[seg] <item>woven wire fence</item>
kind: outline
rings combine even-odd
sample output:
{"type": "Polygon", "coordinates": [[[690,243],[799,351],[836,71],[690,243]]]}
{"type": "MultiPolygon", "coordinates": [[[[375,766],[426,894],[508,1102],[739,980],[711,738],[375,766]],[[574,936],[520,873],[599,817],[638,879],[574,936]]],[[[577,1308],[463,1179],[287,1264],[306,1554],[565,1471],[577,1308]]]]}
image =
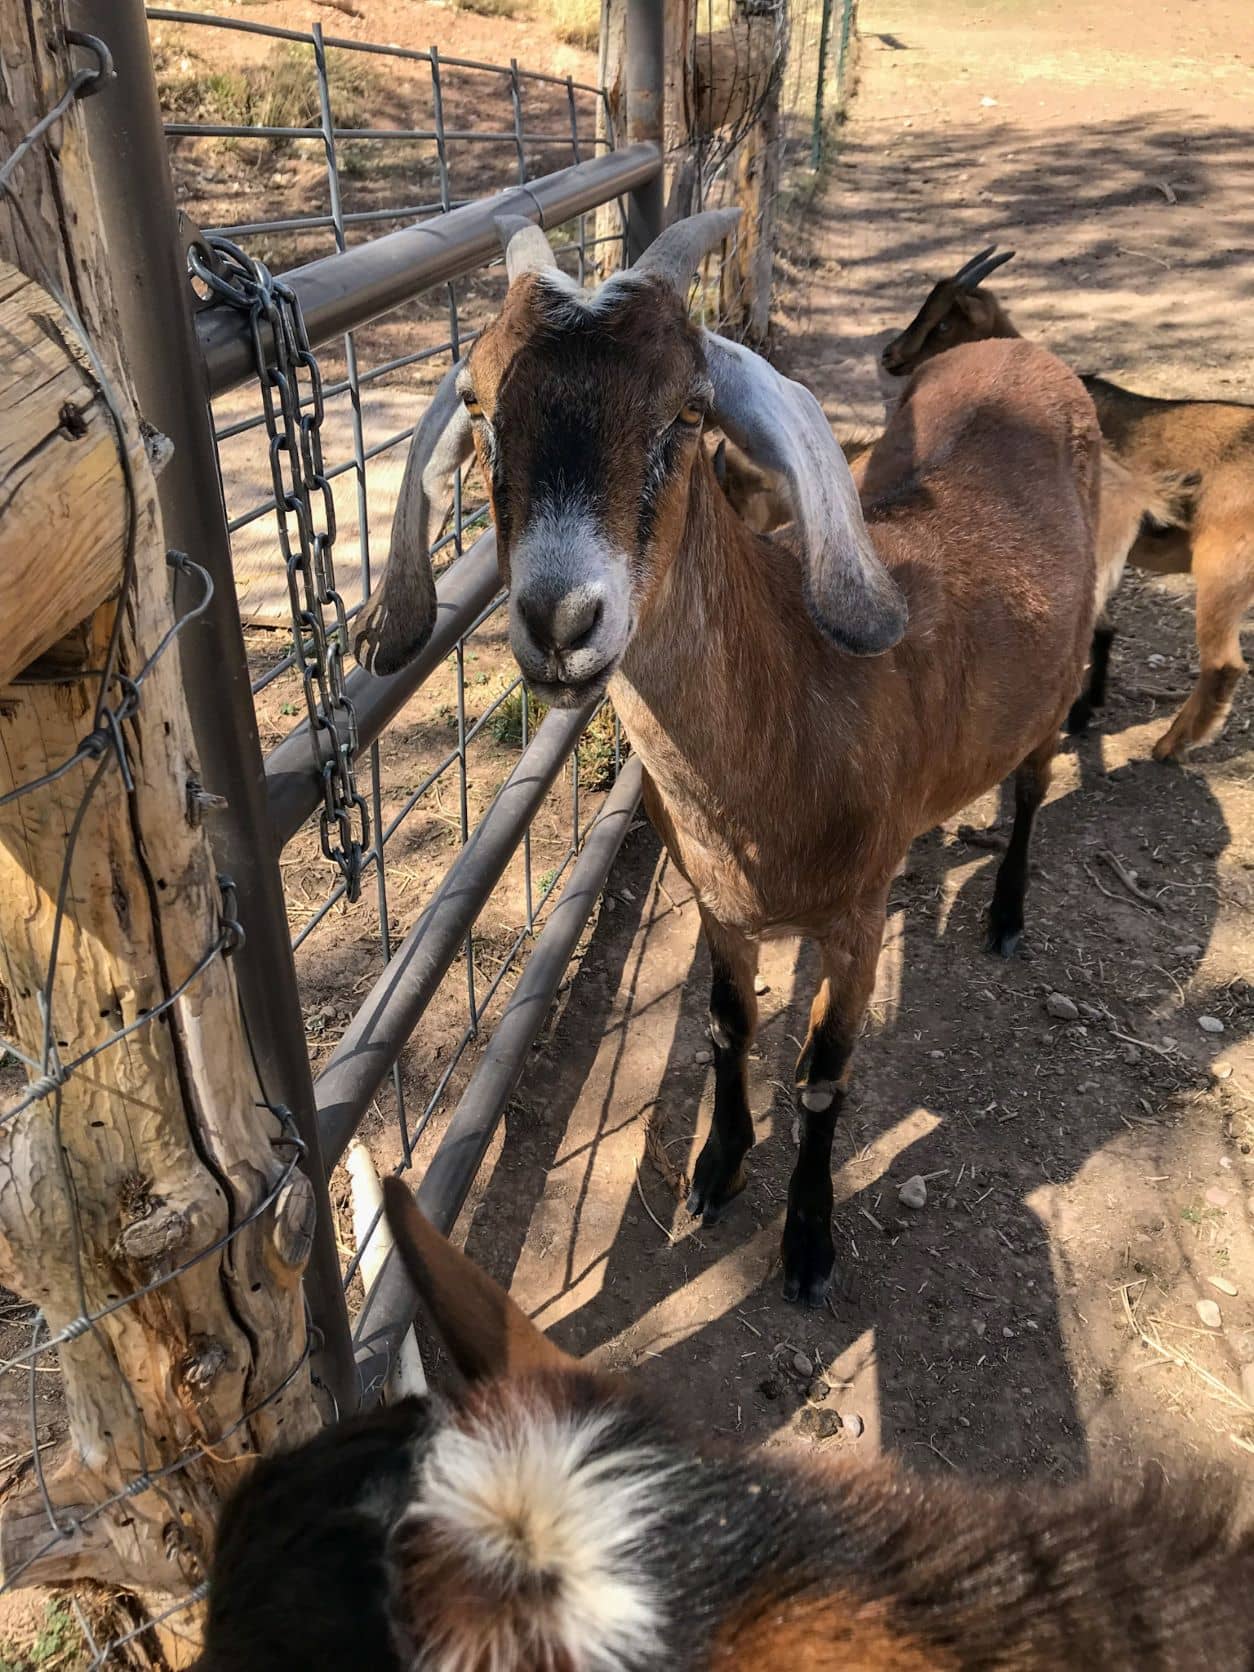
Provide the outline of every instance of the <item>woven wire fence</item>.
{"type": "MultiPolygon", "coordinates": [[[[159,7],[148,10],[179,196],[198,226],[272,269],[292,267],[599,154],[615,141],[601,91],[589,82],[422,50],[159,7]],[[229,74],[205,73],[211,46],[228,35],[235,54],[229,74]]],[[[379,568],[413,425],[441,376],[471,345],[504,296],[500,263],[418,298],[316,355],[321,397],[306,389],[303,412],[316,402],[328,497],[320,562],[334,562],[336,609],[312,612],[303,588],[291,593],[286,533],[276,540],[277,485],[270,479],[265,438],[277,428],[254,384],[215,401],[216,431],[263,745],[279,738],[296,715],[318,728],[343,693],[332,676],[330,699],[318,674],[321,646],[338,649],[379,568]]],[[[508,655],[502,595],[496,588],[442,665],[356,764],[343,832],[311,820],[288,841],[282,861],[314,1066],[324,1064],[364,987],[383,970],[453,854],[472,838],[480,815],[533,735],[540,716],[508,655]]],[[[521,848],[466,940],[362,1132],[380,1168],[409,1167],[434,1116],[465,1083],[477,1046],[512,990],[520,959],[560,891],[593,814],[624,758],[617,720],[603,710],[523,837],[521,848]]],[[[598,234],[588,213],[553,235],[562,267],[582,282],[621,263],[622,209],[615,230],[598,234]]],[[[467,551],[487,524],[483,486],[473,474],[460,482],[446,529],[433,548],[437,576],[467,551]]],[[[334,1184],[346,1253],[351,1241],[348,1183],[342,1174],[334,1184]]],[[[353,1283],[363,1248],[346,1257],[346,1282],[353,1283]]]]}

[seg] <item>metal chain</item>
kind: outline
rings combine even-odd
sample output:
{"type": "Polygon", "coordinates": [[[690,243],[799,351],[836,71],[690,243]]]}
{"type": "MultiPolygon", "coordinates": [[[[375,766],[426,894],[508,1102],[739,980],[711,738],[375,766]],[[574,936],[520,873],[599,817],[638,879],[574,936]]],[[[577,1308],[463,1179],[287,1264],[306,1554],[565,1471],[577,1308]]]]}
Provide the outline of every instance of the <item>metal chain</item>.
{"type": "Polygon", "coordinates": [[[299,302],[292,290],[231,241],[219,235],[205,235],[211,261],[193,247],[188,260],[193,272],[217,297],[248,313],[254,360],[262,395],[280,546],[286,568],[292,617],[295,663],[301,671],[315,763],[324,787],[319,830],[323,854],[340,869],[349,901],[355,901],[360,891],[363,861],[370,844],[370,821],[365,800],[357,787],[354,762],[358,747],[357,716],[344,684],[348,631],[344,601],[335,584],[333,561],[336,519],[332,488],[324,468],[320,435],[324,412],[321,371],[310,345],[299,302]]]}

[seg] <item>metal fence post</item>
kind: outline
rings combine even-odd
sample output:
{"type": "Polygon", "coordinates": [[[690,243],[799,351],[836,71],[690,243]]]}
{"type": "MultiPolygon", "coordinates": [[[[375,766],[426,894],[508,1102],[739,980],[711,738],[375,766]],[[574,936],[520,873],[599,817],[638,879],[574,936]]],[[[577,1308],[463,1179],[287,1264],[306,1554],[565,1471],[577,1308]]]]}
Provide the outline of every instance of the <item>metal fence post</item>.
{"type": "MultiPolygon", "coordinates": [[[[663,149],[665,103],[664,0],[627,0],[625,103],[628,142],[651,141],[663,149]]],[[[663,170],[652,178],[631,192],[628,201],[626,236],[626,263],[632,264],[662,229],[664,196],[663,170]]]]}
{"type": "Polygon", "coordinates": [[[118,72],[115,85],[85,107],[124,339],[142,414],[175,445],[159,486],[167,537],[211,572],[216,586],[211,606],[180,641],[183,673],[206,789],[227,798],[227,809],[211,815],[210,833],[218,863],[234,882],[247,941],[234,960],[240,995],[265,1096],[290,1108],[306,1150],[305,1164],[317,1204],[313,1248],[304,1281],[314,1323],[323,1339],[314,1372],[344,1413],[356,1408],[358,1390],[289,934],[276,841],[269,822],[264,773],[231,565],[231,555],[207,398],[207,385],[188,303],[190,295],[142,0],[74,0],[75,23],[108,42],[118,72]]]}

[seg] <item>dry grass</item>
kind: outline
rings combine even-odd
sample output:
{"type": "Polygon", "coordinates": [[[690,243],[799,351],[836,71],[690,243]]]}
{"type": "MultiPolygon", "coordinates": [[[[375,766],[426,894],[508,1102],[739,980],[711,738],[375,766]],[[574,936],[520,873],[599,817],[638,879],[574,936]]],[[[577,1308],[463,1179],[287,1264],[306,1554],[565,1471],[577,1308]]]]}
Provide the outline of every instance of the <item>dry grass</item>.
{"type": "Polygon", "coordinates": [[[554,32],[560,40],[586,50],[595,50],[599,41],[600,19],[600,0],[540,0],[539,14],[550,21],[554,32]]]}

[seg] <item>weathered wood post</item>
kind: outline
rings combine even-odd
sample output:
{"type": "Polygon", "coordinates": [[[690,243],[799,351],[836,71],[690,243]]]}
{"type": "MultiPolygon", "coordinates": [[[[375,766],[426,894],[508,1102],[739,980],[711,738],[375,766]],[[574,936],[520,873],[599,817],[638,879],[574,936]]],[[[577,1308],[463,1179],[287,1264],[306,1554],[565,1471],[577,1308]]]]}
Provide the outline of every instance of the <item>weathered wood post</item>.
{"type": "MultiPolygon", "coordinates": [[[[22,212],[0,197],[0,360],[0,600],[16,597],[22,634],[8,633],[0,694],[0,973],[39,1094],[0,1123],[0,1282],[40,1307],[62,1367],[71,1444],[48,1480],[57,1529],[33,1486],[11,1497],[0,1512],[0,1561],[6,1581],[42,1583],[90,1579],[137,1593],[157,1613],[203,1578],[216,1507],[247,1457],[315,1430],[301,1274],[308,1254],[310,1194],[288,1124],[266,1104],[256,1079],[230,964],[231,916],[201,822],[202,794],[181,681],[170,572],[151,470],[117,334],[106,249],[80,111],[76,102],[20,162],[11,186],[22,212]],[[67,771],[16,799],[2,799],[71,759],[90,735],[92,750],[67,771]],[[117,675],[103,689],[97,671],[113,656],[117,675]]],[[[67,45],[63,0],[0,0],[0,160],[7,159],[93,57],[93,48],[67,45]]],[[[194,1655],[195,1615],[181,1614],[160,1634],[164,1654],[176,1666],[194,1655]]]]}

